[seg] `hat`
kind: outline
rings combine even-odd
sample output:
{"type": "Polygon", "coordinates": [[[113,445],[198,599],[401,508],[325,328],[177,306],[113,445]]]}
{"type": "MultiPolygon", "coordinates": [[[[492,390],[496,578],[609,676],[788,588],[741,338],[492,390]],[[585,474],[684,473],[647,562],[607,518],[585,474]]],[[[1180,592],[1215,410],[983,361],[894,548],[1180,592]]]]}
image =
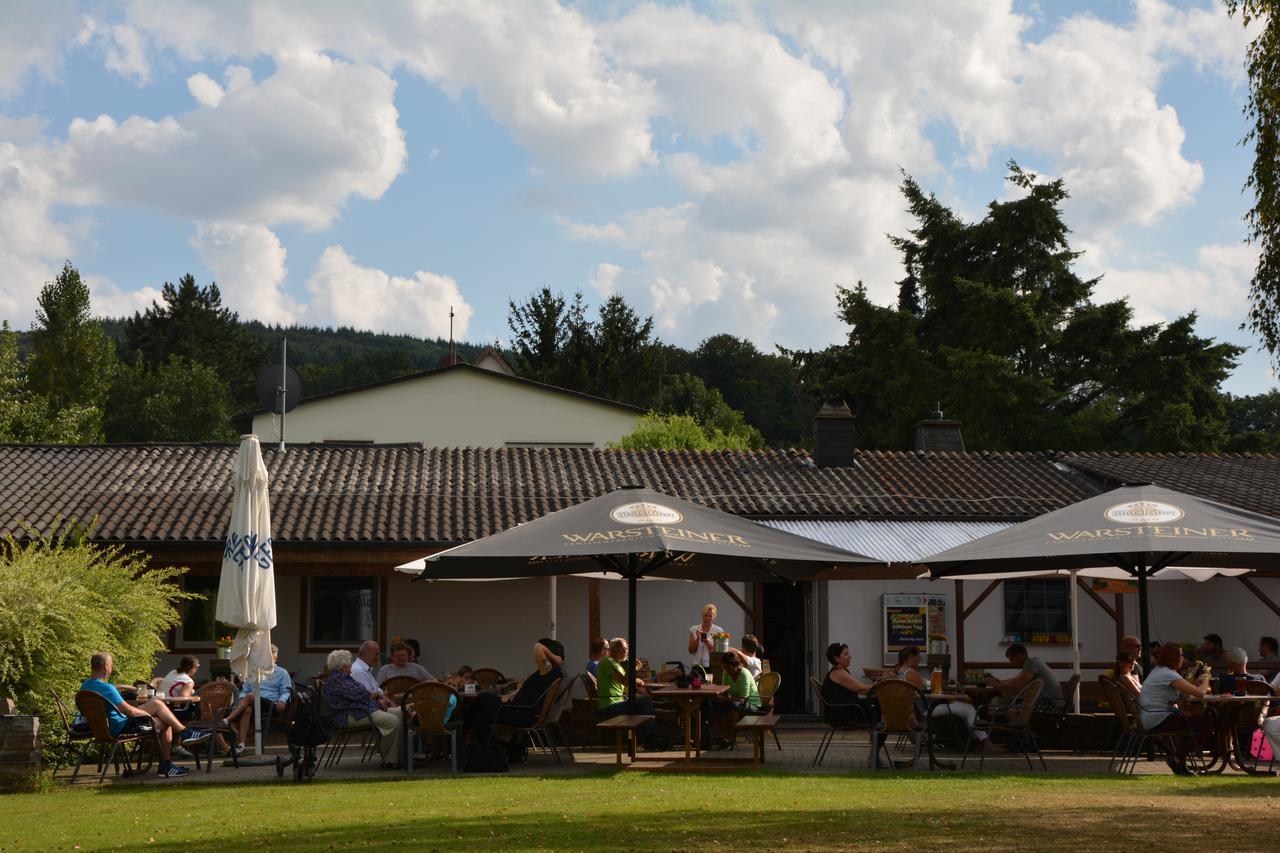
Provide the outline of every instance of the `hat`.
{"type": "Polygon", "coordinates": [[[1247,652],[1243,648],[1236,646],[1229,653],[1229,659],[1233,662],[1239,664],[1247,664],[1248,660],[1247,652]]]}

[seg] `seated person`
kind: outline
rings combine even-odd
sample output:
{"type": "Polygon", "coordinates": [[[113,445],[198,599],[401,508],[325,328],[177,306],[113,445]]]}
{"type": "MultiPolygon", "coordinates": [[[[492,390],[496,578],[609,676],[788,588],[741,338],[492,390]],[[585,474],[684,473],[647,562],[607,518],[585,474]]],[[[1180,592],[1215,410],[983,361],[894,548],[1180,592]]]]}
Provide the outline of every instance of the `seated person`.
{"type": "Polygon", "coordinates": [[[589,650],[588,661],[585,666],[585,671],[593,675],[597,675],[598,662],[610,654],[610,642],[602,638],[593,639],[589,644],[589,650]]]}
{"type": "Polygon", "coordinates": [[[402,764],[403,718],[402,713],[386,710],[389,702],[385,697],[374,698],[365,686],[352,677],[351,672],[354,658],[348,650],[338,649],[329,653],[326,663],[330,675],[325,679],[322,692],[333,713],[333,723],[337,728],[355,729],[373,726],[380,734],[380,747],[383,768],[399,768],[402,764]]]}
{"type": "Polygon", "coordinates": [[[525,728],[536,722],[546,690],[563,677],[561,666],[563,662],[564,648],[560,642],[545,637],[533,644],[533,658],[537,670],[523,681],[516,692],[500,696],[496,693],[487,692],[479,694],[466,711],[464,723],[468,735],[472,742],[483,742],[489,740],[491,727],[495,725],[508,725],[525,728]]]}
{"type": "Polygon", "coordinates": [[[402,639],[409,652],[409,663],[418,663],[421,656],[421,648],[418,640],[411,638],[402,639]]]}
{"type": "Polygon", "coordinates": [[[1133,635],[1126,635],[1122,638],[1118,653],[1123,652],[1129,655],[1133,663],[1132,673],[1140,683],[1144,669],[1140,662],[1142,647],[1141,639],[1133,635]]]}
{"type": "MultiPolygon", "coordinates": [[[[760,713],[760,698],[755,679],[746,669],[735,653],[731,651],[723,653],[722,662],[724,683],[729,686],[729,690],[716,696],[713,705],[714,711],[728,716],[728,732],[732,733],[734,725],[744,716],[760,713]]],[[[730,737],[725,737],[718,743],[717,749],[733,748],[734,740],[730,737]]]]}
{"type": "MultiPolygon", "coordinates": [[[[1263,724],[1262,729],[1274,756],[1280,759],[1280,713],[1267,719],[1263,724]]],[[[1280,673],[1279,671],[1270,683],[1273,695],[1280,696],[1280,673]]]]}
{"type": "Polygon", "coordinates": [[[421,664],[411,661],[412,653],[411,647],[405,642],[395,641],[390,648],[390,662],[379,669],[377,675],[377,682],[379,686],[384,685],[389,679],[399,677],[409,677],[417,681],[430,681],[435,679],[421,664]]]}
{"type": "MultiPolygon", "coordinates": [[[[922,653],[917,646],[907,646],[898,652],[898,664],[895,675],[918,689],[926,690],[930,688],[919,671],[922,653]]],[[[972,730],[978,711],[970,702],[961,700],[934,705],[930,715],[934,717],[950,716],[962,720],[967,730],[972,730]]],[[[987,733],[982,731],[973,731],[974,737],[979,743],[987,738],[987,733]]]]}
{"type": "Polygon", "coordinates": [[[1204,636],[1202,645],[1197,650],[1204,662],[1218,675],[1225,674],[1229,661],[1221,636],[1215,633],[1211,633],[1204,636]]]}
{"type": "MultiPolygon", "coordinates": [[[[158,691],[161,695],[176,698],[192,697],[195,687],[194,676],[200,667],[199,659],[193,656],[183,656],[175,669],[171,670],[161,681],[158,691]]],[[[198,715],[197,707],[190,702],[183,705],[171,707],[177,718],[187,723],[198,715]]]]}
{"type": "Polygon", "coordinates": [[[1136,699],[1141,694],[1141,683],[1136,673],[1136,665],[1132,655],[1124,651],[1117,654],[1113,675],[1114,680],[1120,688],[1136,699]]]}
{"type": "Polygon", "coordinates": [[[1248,654],[1242,647],[1234,647],[1228,654],[1227,673],[1219,679],[1219,691],[1223,694],[1235,692],[1238,681],[1265,681],[1263,676],[1247,672],[1248,654]]]}
{"type": "MultiPolygon", "coordinates": [[[[188,729],[182,721],[178,720],[162,700],[152,699],[136,707],[126,703],[116,687],[108,681],[114,669],[113,655],[101,651],[91,656],[91,674],[78,689],[96,693],[106,700],[106,714],[109,730],[113,736],[141,732],[153,727],[159,736],[160,750],[159,776],[173,778],[189,775],[189,769],[173,765],[170,757],[175,735],[183,744],[194,745],[207,741],[211,736],[208,730],[188,729]]],[[[88,722],[78,713],[72,727],[78,731],[89,732],[88,722]]]]}
{"type": "Polygon", "coordinates": [[[457,671],[446,677],[445,682],[457,692],[464,692],[466,684],[475,685],[476,683],[473,668],[468,665],[461,665],[457,671]]]}
{"type": "Polygon", "coordinates": [[[1262,662],[1271,662],[1280,661],[1280,642],[1275,637],[1267,636],[1260,637],[1258,649],[1259,653],[1258,661],[1262,662]]]}
{"type": "MultiPolygon", "coordinates": [[[[627,662],[629,651],[628,642],[620,637],[609,641],[609,656],[600,660],[596,670],[597,682],[597,715],[604,718],[630,714],[627,690],[627,662]]],[[[637,676],[635,680],[636,696],[635,713],[646,715],[653,714],[653,701],[647,693],[645,682],[637,676]]]]}
{"type": "Polygon", "coordinates": [[[870,725],[875,722],[872,704],[865,698],[872,685],[852,675],[849,669],[852,659],[851,652],[847,644],[837,642],[829,645],[826,651],[826,657],[832,668],[825,676],[821,686],[821,694],[825,704],[825,720],[829,725],[837,727],[858,723],[870,725]]]}
{"type": "Polygon", "coordinates": [[[350,673],[353,678],[370,692],[371,697],[378,698],[382,697],[382,692],[377,682],[376,674],[380,664],[381,655],[378,643],[372,640],[366,640],[360,645],[350,673]]]}
{"type": "Polygon", "coordinates": [[[989,686],[1015,691],[1019,690],[1034,679],[1040,679],[1043,684],[1035,706],[1038,711],[1051,714],[1060,713],[1066,708],[1060,683],[1046,664],[1039,658],[1029,656],[1026,647],[1020,643],[1013,643],[1006,650],[1005,655],[1012,666],[1020,670],[1017,674],[1007,679],[1000,679],[988,674],[986,681],[989,686]]]}
{"type": "Polygon", "coordinates": [[[238,756],[245,751],[255,711],[254,695],[259,695],[259,705],[264,713],[271,707],[277,715],[283,713],[292,695],[293,685],[292,678],[286,669],[278,665],[278,647],[272,643],[271,649],[273,669],[262,681],[260,690],[252,681],[245,681],[241,691],[241,696],[238,702],[225,718],[228,723],[236,726],[238,743],[232,748],[238,756]]]}
{"type": "Polygon", "coordinates": [[[730,648],[729,653],[733,654],[745,670],[750,674],[753,679],[759,679],[763,669],[759,655],[763,653],[763,646],[753,634],[745,634],[742,639],[742,649],[730,648]]]}
{"type": "Polygon", "coordinates": [[[1161,647],[1156,666],[1144,682],[1137,701],[1142,724],[1148,732],[1163,733],[1186,733],[1190,730],[1190,736],[1174,739],[1175,754],[1166,758],[1170,768],[1179,775],[1192,775],[1184,762],[1188,754],[1203,745],[1213,733],[1212,720],[1206,715],[1185,715],[1174,704],[1183,696],[1203,698],[1209,691],[1209,674],[1205,673],[1197,684],[1183,678],[1179,671],[1183,664],[1181,648],[1176,643],[1165,643],[1161,647]]]}

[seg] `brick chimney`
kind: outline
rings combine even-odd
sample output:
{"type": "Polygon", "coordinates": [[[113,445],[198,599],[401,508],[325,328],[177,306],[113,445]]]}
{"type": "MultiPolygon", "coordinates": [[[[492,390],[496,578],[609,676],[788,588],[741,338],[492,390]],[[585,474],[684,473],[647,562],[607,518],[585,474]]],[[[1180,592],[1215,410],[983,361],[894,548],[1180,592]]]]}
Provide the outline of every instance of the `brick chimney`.
{"type": "Polygon", "coordinates": [[[840,467],[852,465],[854,457],[855,419],[847,405],[838,401],[829,401],[822,406],[815,417],[814,424],[814,443],[812,457],[814,464],[818,467],[840,467]]]}
{"type": "Polygon", "coordinates": [[[945,420],[938,401],[930,418],[917,423],[915,429],[915,450],[922,451],[965,452],[960,420],[945,420]]]}

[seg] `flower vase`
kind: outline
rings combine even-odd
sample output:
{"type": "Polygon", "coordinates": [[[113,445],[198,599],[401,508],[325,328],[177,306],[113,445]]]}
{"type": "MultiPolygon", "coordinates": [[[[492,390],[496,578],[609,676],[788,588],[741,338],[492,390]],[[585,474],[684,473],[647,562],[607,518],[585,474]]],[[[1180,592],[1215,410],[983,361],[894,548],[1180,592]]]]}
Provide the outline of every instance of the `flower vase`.
{"type": "Polygon", "coordinates": [[[230,657],[230,647],[218,647],[216,651],[216,655],[218,659],[228,660],[230,657]]]}
{"type": "Polygon", "coordinates": [[[726,653],[729,649],[729,642],[728,638],[717,638],[715,641],[715,651],[718,653],[726,653]]]}

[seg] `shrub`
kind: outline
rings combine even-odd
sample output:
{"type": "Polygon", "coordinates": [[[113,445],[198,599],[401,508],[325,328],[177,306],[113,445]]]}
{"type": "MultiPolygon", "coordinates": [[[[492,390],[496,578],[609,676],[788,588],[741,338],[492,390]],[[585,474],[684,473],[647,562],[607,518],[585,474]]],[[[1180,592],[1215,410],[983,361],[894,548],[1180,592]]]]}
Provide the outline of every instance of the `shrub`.
{"type": "Polygon", "coordinates": [[[20,542],[9,536],[0,543],[0,696],[13,696],[21,712],[41,715],[46,764],[56,765],[66,757],[62,749],[63,731],[50,691],[56,691],[70,707],[79,684],[88,676],[90,655],[100,650],[112,653],[118,682],[150,679],[156,654],[165,649],[161,634],[178,622],[177,603],[192,596],[173,582],[187,570],[179,568],[148,569],[148,556],[119,546],[105,547],[87,543],[71,524],[53,534],[20,542]]]}

